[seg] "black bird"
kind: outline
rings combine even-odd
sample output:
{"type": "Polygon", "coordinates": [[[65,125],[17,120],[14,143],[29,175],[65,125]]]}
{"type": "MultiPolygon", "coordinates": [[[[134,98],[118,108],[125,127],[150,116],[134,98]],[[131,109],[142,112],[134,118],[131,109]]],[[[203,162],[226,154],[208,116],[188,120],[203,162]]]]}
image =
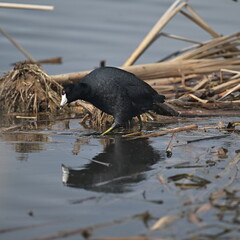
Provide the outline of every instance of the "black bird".
{"type": "MultiPolygon", "coordinates": [[[[160,103],[160,104],[164,102],[165,96],[158,94],[153,88],[143,81],[138,78],[133,74],[123,70],[113,67],[102,67],[94,70],[83,78],[80,82],[68,85],[62,90],[62,98],[60,106],[63,107],[66,103],[70,103],[79,99],[89,102],[104,112],[113,116],[114,118],[114,122],[111,127],[102,134],[103,135],[120,126],[130,120],[134,117],[137,116],[140,122],[140,114],[141,114],[154,109],[154,105],[160,103]]],[[[166,115],[175,115],[173,114],[163,114],[166,115]]]]}

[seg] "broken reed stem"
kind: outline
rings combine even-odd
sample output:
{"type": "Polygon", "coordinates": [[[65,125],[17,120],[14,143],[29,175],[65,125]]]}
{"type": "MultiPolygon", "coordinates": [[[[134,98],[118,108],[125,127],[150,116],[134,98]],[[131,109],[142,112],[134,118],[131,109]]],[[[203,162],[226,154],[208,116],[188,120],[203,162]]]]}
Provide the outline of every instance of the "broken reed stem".
{"type": "Polygon", "coordinates": [[[203,44],[198,45],[200,44],[195,44],[182,49],[174,52],[166,56],[158,61],[156,62],[164,62],[171,59],[172,58],[177,56],[186,52],[188,52],[193,49],[195,49],[200,46],[204,44],[202,43],[203,44]]]}
{"type": "Polygon", "coordinates": [[[174,142],[176,137],[175,133],[172,134],[172,135],[169,143],[166,150],[167,157],[171,157],[172,156],[173,142],[174,142]]]}
{"type": "MultiPolygon", "coordinates": [[[[156,63],[137,65],[126,67],[122,67],[122,69],[130,72],[134,74],[141,79],[144,80],[146,79],[149,80],[160,78],[165,78],[163,79],[169,78],[182,77],[183,73],[185,76],[197,74],[203,74],[215,72],[219,71],[223,68],[235,69],[239,69],[240,63],[240,59],[236,58],[229,58],[227,59],[192,59],[180,61],[175,61],[156,63]]],[[[69,73],[51,76],[52,79],[60,84],[64,84],[76,82],[78,81],[88,74],[91,71],[85,71],[83,72],[69,73]]]]}
{"type": "Polygon", "coordinates": [[[180,2],[179,0],[176,0],[164,14],[154,26],[143,40],[136,49],[131,55],[124,63],[123,65],[124,67],[132,65],[143,53],[151,44],[155,39],[156,39],[157,35],[172,18],[187,4],[186,1],[185,1],[181,3],[180,2]]]}
{"type": "MultiPolygon", "coordinates": [[[[142,212],[144,213],[141,213],[125,217],[123,217],[119,219],[107,222],[103,222],[98,224],[87,226],[89,227],[81,228],[76,228],[71,230],[67,230],[55,233],[41,237],[38,237],[34,240],[52,240],[56,239],[65,238],[77,235],[79,239],[79,235],[80,235],[84,236],[89,234],[90,237],[91,232],[98,229],[103,229],[107,227],[113,226],[117,224],[125,223],[130,221],[148,216],[148,213],[146,212],[142,212]]],[[[142,240],[146,239],[145,236],[142,240]]],[[[150,214],[149,217],[151,216],[150,214]]]]}
{"type": "Polygon", "coordinates": [[[53,6],[41,5],[25,4],[9,3],[0,3],[0,7],[5,8],[16,8],[21,9],[38,10],[45,10],[50,11],[54,10],[54,7],[53,6]]]}
{"type": "Polygon", "coordinates": [[[36,60],[21,46],[6,32],[1,28],[0,27],[0,31],[2,34],[3,35],[19,50],[24,56],[25,54],[25,58],[26,56],[28,60],[29,59],[32,63],[36,62],[36,60]]]}
{"type": "Polygon", "coordinates": [[[208,100],[205,100],[198,97],[193,94],[188,94],[190,97],[198,101],[199,102],[204,103],[204,104],[208,102],[208,100]]]}
{"type": "Polygon", "coordinates": [[[134,137],[135,138],[131,138],[128,140],[133,140],[141,138],[157,137],[160,136],[165,135],[169,133],[174,133],[184,131],[193,130],[198,128],[198,126],[196,125],[188,125],[190,126],[186,126],[172,129],[163,131],[159,131],[148,134],[143,135],[134,137]]]}
{"type": "Polygon", "coordinates": [[[81,72],[68,73],[56,75],[51,76],[51,79],[59,83],[60,84],[64,85],[65,84],[73,83],[78,81],[84,77],[89,73],[91,72],[89,71],[85,71],[81,72]]]}
{"type": "MultiPolygon", "coordinates": [[[[46,59],[38,60],[34,63],[38,64],[61,64],[62,62],[62,58],[60,57],[53,57],[55,58],[50,58],[46,59]]],[[[33,63],[31,60],[27,61],[29,60],[25,61],[25,63],[33,63]]],[[[15,62],[14,65],[16,64],[15,62]]]]}
{"type": "Polygon", "coordinates": [[[212,55],[214,51],[215,53],[218,52],[222,51],[225,48],[229,49],[230,47],[232,50],[233,46],[232,47],[233,42],[235,42],[239,45],[240,32],[234,34],[226,36],[221,36],[205,43],[200,47],[197,48],[192,51],[175,58],[171,61],[176,61],[189,59],[198,58],[202,58],[204,55],[204,58],[207,58],[208,55],[212,55]]]}
{"type": "Polygon", "coordinates": [[[192,15],[189,14],[182,10],[180,12],[185,16],[198,25],[211,35],[211,36],[215,38],[220,37],[220,35],[213,30],[200,16],[194,9],[187,4],[186,7],[186,8],[192,15]]]}
{"type": "MultiPolygon", "coordinates": [[[[221,69],[221,72],[225,72],[232,73],[238,75],[237,77],[240,77],[240,71],[236,71],[228,69],[221,69]]],[[[232,79],[236,77],[235,75],[233,78],[232,76],[232,79]]]]}
{"type": "Polygon", "coordinates": [[[209,76],[204,76],[202,80],[196,85],[191,89],[191,92],[194,92],[202,88],[205,84],[209,82],[210,80],[209,76]]]}
{"type": "MultiPolygon", "coordinates": [[[[184,76],[193,75],[204,74],[219,71],[224,68],[224,69],[228,68],[229,70],[240,69],[240,59],[236,57],[237,52],[228,52],[229,58],[222,59],[218,57],[222,50],[226,51],[233,47],[232,44],[239,45],[240,39],[240,33],[236,33],[231,35],[217,38],[205,42],[195,49],[171,60],[167,62],[162,62],[146,64],[130,66],[123,66],[122,69],[131,72],[143,80],[147,80],[165,78],[176,78],[184,76]],[[202,58],[204,59],[197,59],[202,58]]],[[[80,72],[63,74],[52,76],[52,79],[56,81],[61,84],[72,83],[78,81],[91,71],[83,71],[85,72],[80,72]]]]}
{"type": "MultiPolygon", "coordinates": [[[[186,7],[186,9],[193,15],[191,16],[189,15],[183,11],[180,12],[185,15],[187,17],[193,21],[202,28],[209,33],[212,37],[217,38],[221,36],[212,29],[200,16],[191,6],[187,4],[186,7]]],[[[231,47],[231,51],[236,51],[239,50],[235,47],[231,47]]]]}
{"type": "Polygon", "coordinates": [[[240,79],[233,79],[235,80],[228,81],[212,88],[213,89],[215,93],[220,93],[227,90],[228,89],[237,85],[240,84],[240,79]]]}
{"type": "Polygon", "coordinates": [[[160,34],[159,32],[158,37],[162,36],[174,39],[183,41],[199,45],[201,45],[201,42],[196,41],[194,40],[179,36],[176,35],[163,32],[161,33],[160,34]]]}
{"type": "Polygon", "coordinates": [[[223,95],[219,100],[218,98],[219,101],[223,99],[229,95],[230,94],[236,91],[240,90],[240,82],[238,85],[227,91],[227,93],[223,95]]]}

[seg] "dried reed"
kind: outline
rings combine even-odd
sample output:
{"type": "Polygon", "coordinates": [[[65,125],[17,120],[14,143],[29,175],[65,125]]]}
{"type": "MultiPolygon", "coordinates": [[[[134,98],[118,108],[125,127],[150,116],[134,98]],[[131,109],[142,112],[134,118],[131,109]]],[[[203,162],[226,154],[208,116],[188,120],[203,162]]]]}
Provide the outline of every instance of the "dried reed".
{"type": "Polygon", "coordinates": [[[59,104],[60,99],[61,85],[56,82],[49,77],[38,65],[34,64],[25,64],[21,63],[16,65],[14,69],[9,72],[4,76],[0,78],[0,98],[2,103],[1,106],[9,112],[28,112],[37,113],[40,111],[47,111],[54,112],[59,104]]]}

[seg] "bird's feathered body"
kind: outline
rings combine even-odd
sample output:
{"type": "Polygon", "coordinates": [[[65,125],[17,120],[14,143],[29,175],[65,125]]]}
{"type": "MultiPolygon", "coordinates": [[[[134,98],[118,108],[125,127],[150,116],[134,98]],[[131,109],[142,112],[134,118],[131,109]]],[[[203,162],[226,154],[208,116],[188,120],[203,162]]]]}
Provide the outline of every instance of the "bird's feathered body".
{"type": "Polygon", "coordinates": [[[143,81],[138,78],[133,74],[117,68],[111,67],[102,67],[93,71],[87,75],[79,82],[65,87],[62,94],[67,97],[65,103],[74,101],[78,99],[84,100],[89,102],[104,112],[113,116],[115,120],[114,127],[121,125],[134,117],[153,109],[155,104],[164,102],[165,96],[158,94],[153,88],[143,81]]]}
{"type": "Polygon", "coordinates": [[[139,79],[134,75],[125,71],[115,68],[107,67],[103,67],[95,70],[82,79],[80,83],[90,86],[90,91],[84,100],[88,101],[101,110],[109,114],[114,116],[115,120],[119,125],[129,120],[133,117],[141,114],[153,108],[153,104],[158,102],[160,103],[164,102],[164,96],[158,94],[156,91],[143,81],[139,79]]]}

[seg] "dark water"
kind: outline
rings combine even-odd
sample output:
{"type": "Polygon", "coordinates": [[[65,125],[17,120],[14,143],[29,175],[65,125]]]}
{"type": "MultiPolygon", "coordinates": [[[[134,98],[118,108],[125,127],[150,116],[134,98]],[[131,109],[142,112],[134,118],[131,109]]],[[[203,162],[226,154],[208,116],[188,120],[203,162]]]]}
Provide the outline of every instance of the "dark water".
{"type": "MultiPolygon", "coordinates": [[[[238,228],[239,212],[235,208],[224,213],[215,206],[200,215],[201,223],[197,224],[190,221],[188,215],[200,206],[209,203],[209,194],[228,182],[230,174],[219,178],[215,178],[239,152],[239,134],[211,129],[206,131],[198,130],[178,134],[172,157],[167,159],[165,150],[170,140],[170,135],[134,141],[128,141],[117,135],[112,137],[82,136],[93,130],[82,127],[77,119],[59,121],[34,121],[22,128],[0,134],[0,239],[30,239],[39,238],[68,231],[68,239],[79,239],[80,230],[87,227],[92,227],[93,238],[106,237],[146,235],[156,237],[182,239],[203,235],[208,240],[227,229],[227,233],[220,236],[238,239],[238,228]],[[210,181],[204,188],[194,188],[183,191],[167,178],[177,174],[192,174],[210,181]],[[148,230],[158,219],[168,215],[180,218],[162,230],[152,231],[148,230]],[[187,140],[220,135],[226,135],[225,137],[186,144],[187,140]],[[164,184],[159,181],[158,175],[168,182],[164,184]],[[175,164],[183,164],[183,168],[175,168],[175,164]],[[153,218],[147,219],[146,211],[153,218]],[[226,154],[219,155],[223,148],[226,154]]],[[[170,1],[145,0],[133,1],[114,1],[106,0],[80,1],[48,0],[33,3],[54,5],[56,9],[52,12],[31,11],[8,9],[0,9],[1,27],[17,41],[36,59],[41,59],[59,56],[63,57],[63,65],[43,66],[49,74],[56,74],[91,69],[99,64],[100,60],[105,59],[109,65],[121,66],[140,41],[167,8],[170,1]]],[[[193,6],[216,31],[223,34],[230,34],[239,31],[239,16],[240,4],[226,0],[198,1],[189,1],[193,6]]],[[[209,39],[208,35],[180,15],[166,27],[165,31],[200,41],[209,39]]],[[[173,40],[159,39],[137,63],[153,62],[186,45],[173,40]]],[[[232,121],[238,122],[239,118],[217,118],[213,119],[193,119],[189,120],[179,119],[168,125],[145,125],[143,130],[155,130],[165,128],[172,128],[196,123],[201,126],[217,125],[221,119],[225,123],[232,121]]],[[[11,70],[10,64],[25,58],[1,35],[1,53],[0,71],[11,70]]],[[[18,124],[27,120],[17,120],[14,116],[7,119],[1,114],[1,127],[18,124]]],[[[239,195],[237,176],[231,186],[239,195]]],[[[13,1],[23,3],[28,1],[13,1]]]]}

